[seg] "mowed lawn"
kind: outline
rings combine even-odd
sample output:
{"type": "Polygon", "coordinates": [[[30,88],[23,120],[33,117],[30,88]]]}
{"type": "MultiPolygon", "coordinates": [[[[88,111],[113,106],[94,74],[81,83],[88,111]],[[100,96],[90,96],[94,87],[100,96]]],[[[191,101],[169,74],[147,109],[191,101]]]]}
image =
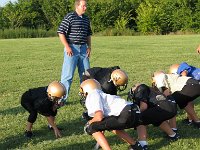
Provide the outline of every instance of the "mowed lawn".
{"type": "MultiPolygon", "coordinates": [[[[59,139],[55,139],[54,132],[47,129],[47,122],[44,116],[39,115],[34,125],[33,130],[35,137],[28,141],[24,136],[25,127],[28,114],[20,105],[20,98],[23,92],[30,88],[49,85],[47,84],[54,80],[60,80],[61,69],[63,60],[63,46],[57,37],[53,38],[18,39],[0,40],[0,150],[11,149],[24,149],[33,150],[38,149],[51,150],[90,150],[94,147],[95,142],[91,136],[84,134],[83,127],[85,123],[81,117],[83,109],[79,102],[79,78],[76,70],[68,100],[68,104],[64,107],[59,109],[57,117],[57,124],[64,129],[62,132],[63,137],[59,139]]],[[[135,36],[131,37],[127,36],[117,37],[92,37],[92,52],[90,60],[92,67],[96,66],[105,67],[113,66],[117,65],[127,72],[129,77],[129,83],[127,89],[119,94],[124,98],[131,86],[135,83],[141,82],[151,85],[151,75],[154,71],[163,70],[167,72],[170,65],[174,63],[179,63],[185,61],[192,65],[200,68],[200,56],[196,52],[196,48],[200,43],[200,35],[169,35],[167,36],[135,36]]],[[[178,110],[177,122],[181,139],[175,142],[171,143],[165,138],[165,134],[157,128],[150,125],[148,128],[148,141],[150,150],[200,150],[200,131],[184,124],[181,122],[185,117],[184,111],[178,110]]],[[[128,145],[109,132],[105,133],[113,150],[126,150],[128,145]]],[[[200,117],[200,101],[198,98],[195,103],[195,108],[200,117]]],[[[133,137],[137,138],[136,130],[130,129],[128,131],[133,137]]]]}

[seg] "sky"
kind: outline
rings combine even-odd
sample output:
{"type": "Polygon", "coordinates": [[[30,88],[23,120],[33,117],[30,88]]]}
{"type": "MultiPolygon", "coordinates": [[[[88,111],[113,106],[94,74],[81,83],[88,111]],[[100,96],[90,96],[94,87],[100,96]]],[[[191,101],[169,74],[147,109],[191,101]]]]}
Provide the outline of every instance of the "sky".
{"type": "Polygon", "coordinates": [[[14,2],[18,1],[16,0],[0,0],[0,6],[2,7],[6,5],[9,1],[14,2]]]}

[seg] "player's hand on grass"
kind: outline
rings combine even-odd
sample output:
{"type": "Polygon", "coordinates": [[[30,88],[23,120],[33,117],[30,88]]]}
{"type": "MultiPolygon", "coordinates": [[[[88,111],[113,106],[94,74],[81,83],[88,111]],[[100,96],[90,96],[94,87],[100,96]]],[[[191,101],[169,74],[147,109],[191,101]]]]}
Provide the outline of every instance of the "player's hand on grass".
{"type": "Polygon", "coordinates": [[[62,136],[58,128],[57,127],[54,129],[54,133],[56,137],[57,138],[61,138],[62,136]]]}

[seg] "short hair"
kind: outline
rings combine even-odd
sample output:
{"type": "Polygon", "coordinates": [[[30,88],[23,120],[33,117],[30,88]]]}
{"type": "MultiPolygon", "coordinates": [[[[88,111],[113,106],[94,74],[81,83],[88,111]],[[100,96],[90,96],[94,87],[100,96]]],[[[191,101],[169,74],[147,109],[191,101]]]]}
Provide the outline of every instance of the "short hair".
{"type": "Polygon", "coordinates": [[[76,5],[77,7],[80,3],[80,1],[86,1],[87,3],[87,0],[75,0],[75,4],[74,5],[76,9],[76,5]]]}

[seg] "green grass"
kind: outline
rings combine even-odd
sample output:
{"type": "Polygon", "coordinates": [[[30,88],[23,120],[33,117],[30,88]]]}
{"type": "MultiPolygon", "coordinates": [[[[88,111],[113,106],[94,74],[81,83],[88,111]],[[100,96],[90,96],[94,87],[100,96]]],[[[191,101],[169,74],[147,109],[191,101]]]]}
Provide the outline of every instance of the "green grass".
{"type": "MultiPolygon", "coordinates": [[[[67,106],[59,109],[57,117],[57,124],[65,130],[62,133],[63,137],[59,139],[55,139],[53,132],[46,130],[47,121],[43,116],[39,115],[33,129],[35,136],[32,140],[28,140],[23,137],[28,113],[20,106],[20,97],[24,91],[30,88],[48,85],[51,81],[60,79],[61,70],[63,59],[63,47],[58,38],[38,38],[34,39],[18,39],[0,40],[0,117],[0,149],[29,149],[80,150],[85,150],[92,149],[95,143],[92,137],[84,134],[83,129],[84,123],[81,117],[83,109],[79,103],[78,89],[79,85],[78,73],[76,71],[67,106]]],[[[129,76],[129,84],[127,90],[121,93],[122,97],[126,98],[125,94],[134,83],[139,82],[150,84],[150,79],[151,73],[157,70],[161,70],[168,71],[169,66],[174,63],[178,63],[185,61],[194,66],[200,67],[200,56],[195,51],[196,47],[200,44],[200,35],[172,35],[170,36],[137,36],[131,37],[127,36],[119,37],[93,37],[92,42],[91,67],[98,66],[105,67],[119,65],[122,69],[126,70],[129,76]]],[[[164,134],[157,128],[150,125],[148,129],[149,137],[148,141],[151,150],[177,150],[179,149],[186,150],[190,149],[199,150],[200,140],[199,130],[194,129],[181,123],[181,121],[185,116],[184,111],[179,111],[177,121],[180,134],[183,138],[178,141],[170,144],[164,137],[164,134]]],[[[122,150],[127,149],[128,145],[109,132],[105,132],[113,150],[122,150]]],[[[200,117],[199,99],[197,100],[195,107],[200,117]]],[[[137,137],[136,132],[131,129],[127,130],[133,137],[137,137]]]]}

